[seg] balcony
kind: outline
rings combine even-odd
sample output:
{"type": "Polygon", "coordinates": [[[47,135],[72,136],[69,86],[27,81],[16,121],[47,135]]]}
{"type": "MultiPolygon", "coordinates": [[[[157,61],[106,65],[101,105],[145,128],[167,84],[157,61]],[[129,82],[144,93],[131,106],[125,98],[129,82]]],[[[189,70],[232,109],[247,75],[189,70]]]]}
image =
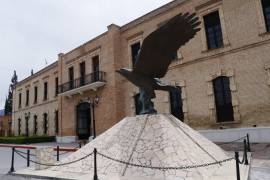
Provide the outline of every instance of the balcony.
{"type": "Polygon", "coordinates": [[[106,82],[105,81],[105,72],[98,71],[92,73],[68,82],[61,85],[59,85],[59,96],[66,96],[71,97],[72,95],[79,94],[83,94],[83,92],[89,90],[93,90],[95,91],[100,87],[104,86],[106,82]]]}

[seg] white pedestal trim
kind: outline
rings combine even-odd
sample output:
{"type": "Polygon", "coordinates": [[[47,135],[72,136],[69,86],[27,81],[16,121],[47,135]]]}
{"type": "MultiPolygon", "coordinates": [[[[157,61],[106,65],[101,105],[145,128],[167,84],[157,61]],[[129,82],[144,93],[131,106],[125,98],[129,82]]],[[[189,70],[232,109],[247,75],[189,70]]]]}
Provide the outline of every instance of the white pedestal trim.
{"type": "Polygon", "coordinates": [[[231,129],[213,130],[199,130],[200,133],[204,136],[210,140],[214,142],[229,142],[235,140],[244,136],[247,134],[249,134],[250,138],[250,142],[255,143],[269,143],[270,141],[270,127],[256,127],[252,128],[235,128],[231,129]]]}

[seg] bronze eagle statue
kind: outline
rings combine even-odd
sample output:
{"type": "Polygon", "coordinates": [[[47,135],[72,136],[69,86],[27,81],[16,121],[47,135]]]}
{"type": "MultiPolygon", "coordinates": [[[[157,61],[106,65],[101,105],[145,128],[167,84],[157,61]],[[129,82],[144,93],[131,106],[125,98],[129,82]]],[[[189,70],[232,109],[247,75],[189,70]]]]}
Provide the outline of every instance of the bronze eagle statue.
{"type": "Polygon", "coordinates": [[[162,83],[159,79],[165,76],[168,70],[168,68],[173,59],[172,57],[173,53],[177,51],[180,47],[186,44],[189,40],[193,38],[200,29],[199,27],[200,23],[199,19],[194,12],[193,14],[187,13],[183,14],[181,13],[172,18],[162,25],[156,30],[149,35],[144,39],[140,50],[136,58],[133,70],[124,69],[124,68],[116,71],[140,89],[140,95],[139,100],[142,106],[141,114],[153,114],[158,112],[154,109],[154,105],[151,99],[155,98],[155,90],[171,91],[171,90],[177,88],[174,86],[166,85],[162,83]]]}

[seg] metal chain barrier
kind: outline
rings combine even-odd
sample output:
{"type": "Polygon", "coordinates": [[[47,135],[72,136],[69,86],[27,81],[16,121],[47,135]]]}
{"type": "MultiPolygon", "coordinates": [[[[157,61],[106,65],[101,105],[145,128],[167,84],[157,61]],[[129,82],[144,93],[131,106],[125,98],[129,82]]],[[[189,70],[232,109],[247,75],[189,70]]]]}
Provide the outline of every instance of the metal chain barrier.
{"type": "Polygon", "coordinates": [[[219,144],[217,145],[223,145],[228,144],[242,140],[247,138],[247,134],[246,136],[244,136],[238,139],[232,141],[219,144]]]}
{"type": "MultiPolygon", "coordinates": [[[[17,151],[22,154],[28,155],[27,154],[27,153],[19,150],[15,150],[17,151]]],[[[35,156],[37,155],[33,154],[29,153],[30,156],[35,156]]]]}
{"type": "MultiPolygon", "coordinates": [[[[66,151],[64,152],[59,154],[59,156],[70,153],[72,152],[66,151]]],[[[56,155],[58,154],[54,155],[54,156],[58,156],[56,155]]]]}
{"type": "MultiPolygon", "coordinates": [[[[62,166],[72,164],[80,161],[84,159],[88,158],[88,157],[93,155],[93,152],[81,158],[70,162],[59,164],[46,164],[34,161],[30,159],[30,162],[40,165],[47,166],[62,166]]],[[[27,157],[23,156],[19,151],[15,150],[16,155],[17,154],[21,157],[27,160],[27,157]]]]}
{"type": "MultiPolygon", "coordinates": [[[[220,164],[226,162],[227,162],[232,160],[236,158],[230,158],[219,161],[208,163],[197,165],[182,166],[176,167],[162,167],[148,166],[131,163],[116,159],[108,156],[101,153],[97,152],[97,154],[103,157],[116,162],[131,166],[144,168],[160,170],[176,170],[187,169],[203,167],[220,164]]],[[[74,161],[69,162],[60,164],[46,164],[34,161],[30,159],[30,162],[41,165],[48,166],[62,166],[72,164],[80,161],[85,159],[90,156],[92,156],[94,152],[91,153],[81,158],[74,161]]],[[[23,156],[21,153],[21,151],[15,150],[15,153],[19,155],[21,157],[27,160],[27,157],[23,156]]]]}
{"type": "Polygon", "coordinates": [[[203,167],[219,164],[230,161],[236,159],[234,158],[230,158],[219,161],[197,165],[182,166],[176,167],[160,167],[148,166],[136,164],[127,162],[110,157],[99,152],[96,153],[103,157],[116,162],[130,166],[145,168],[149,169],[162,170],[176,170],[189,169],[203,167]]]}

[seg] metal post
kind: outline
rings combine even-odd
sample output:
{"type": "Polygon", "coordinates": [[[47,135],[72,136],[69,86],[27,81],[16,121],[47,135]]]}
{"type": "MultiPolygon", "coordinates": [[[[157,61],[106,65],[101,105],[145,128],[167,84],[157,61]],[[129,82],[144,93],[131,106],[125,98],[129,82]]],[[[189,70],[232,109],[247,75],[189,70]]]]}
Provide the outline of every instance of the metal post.
{"type": "Polygon", "coordinates": [[[93,180],[98,180],[97,171],[97,164],[96,159],[97,151],[95,147],[94,150],[94,175],[93,180]]]}
{"type": "Polygon", "coordinates": [[[237,152],[235,152],[235,156],[236,166],[236,170],[237,180],[240,180],[240,175],[239,162],[239,153],[237,152]]]}
{"type": "Polygon", "coordinates": [[[57,146],[57,161],[59,161],[59,146],[57,146]]]}
{"type": "Polygon", "coordinates": [[[247,151],[250,152],[251,152],[250,141],[249,134],[247,134],[247,151]]]}
{"type": "Polygon", "coordinates": [[[30,167],[30,151],[31,150],[27,149],[27,167],[30,167]]]}
{"type": "Polygon", "coordinates": [[[9,173],[11,173],[15,172],[14,167],[14,159],[15,147],[12,147],[12,153],[11,166],[9,173]]]}
{"type": "Polygon", "coordinates": [[[94,111],[95,106],[94,102],[92,102],[93,116],[93,132],[94,130],[93,135],[93,139],[97,138],[96,137],[96,130],[95,117],[95,109],[94,111]]]}
{"type": "Polygon", "coordinates": [[[245,138],[244,141],[244,155],[243,153],[244,159],[244,164],[246,165],[250,164],[248,163],[247,150],[247,142],[245,138]]]}

